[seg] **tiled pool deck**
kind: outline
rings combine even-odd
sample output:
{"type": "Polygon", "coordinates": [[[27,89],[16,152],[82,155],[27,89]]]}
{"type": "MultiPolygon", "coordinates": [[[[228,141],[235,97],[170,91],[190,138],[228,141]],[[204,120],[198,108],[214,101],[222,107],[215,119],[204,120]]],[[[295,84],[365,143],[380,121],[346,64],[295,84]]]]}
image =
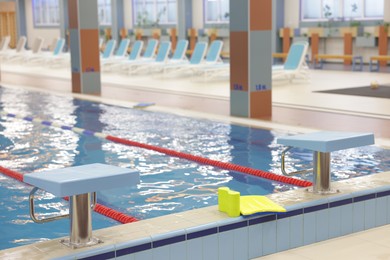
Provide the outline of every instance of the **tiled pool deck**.
{"type": "Polygon", "coordinates": [[[138,259],[249,259],[266,255],[369,229],[390,223],[390,172],[386,172],[333,183],[333,187],[340,190],[339,194],[323,195],[309,193],[304,189],[291,190],[286,192],[272,194],[267,197],[287,208],[287,213],[255,215],[248,217],[229,218],[226,214],[219,212],[217,206],[213,206],[146,220],[94,231],[94,236],[99,237],[104,243],[91,247],[72,250],[59,243],[59,239],[0,251],[0,259],[138,259]]]}

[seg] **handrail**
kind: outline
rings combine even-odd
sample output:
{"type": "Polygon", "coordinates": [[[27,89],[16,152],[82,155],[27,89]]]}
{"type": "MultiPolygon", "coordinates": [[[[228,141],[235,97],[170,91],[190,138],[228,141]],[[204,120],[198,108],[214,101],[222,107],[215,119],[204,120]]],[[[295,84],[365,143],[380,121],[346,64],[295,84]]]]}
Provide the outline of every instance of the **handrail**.
{"type": "Polygon", "coordinates": [[[288,147],[282,152],[281,157],[281,170],[283,174],[283,175],[288,176],[293,176],[295,175],[308,173],[313,171],[313,168],[307,169],[302,170],[293,172],[287,173],[285,169],[285,156],[288,151],[294,147],[288,147]]]}
{"type": "MultiPolygon", "coordinates": [[[[69,214],[60,215],[52,217],[44,218],[39,219],[35,214],[35,206],[34,202],[35,194],[39,189],[38,187],[34,187],[31,191],[29,196],[30,214],[31,219],[36,223],[45,223],[49,222],[66,218],[69,218],[69,214]]],[[[92,199],[91,208],[94,209],[96,205],[97,199],[96,192],[93,192],[92,195],[92,199]]]]}

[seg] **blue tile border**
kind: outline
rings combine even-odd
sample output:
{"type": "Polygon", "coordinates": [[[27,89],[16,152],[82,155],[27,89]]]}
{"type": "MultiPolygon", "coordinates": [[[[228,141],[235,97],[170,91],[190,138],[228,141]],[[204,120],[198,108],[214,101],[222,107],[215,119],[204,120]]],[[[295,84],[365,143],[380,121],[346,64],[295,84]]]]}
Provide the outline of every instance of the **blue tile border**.
{"type": "Polygon", "coordinates": [[[225,225],[219,227],[218,229],[219,233],[235,229],[241,228],[247,226],[248,226],[248,221],[241,221],[241,222],[225,225]]]}
{"type": "Polygon", "coordinates": [[[356,203],[354,202],[359,202],[372,199],[376,198],[376,193],[372,194],[369,194],[356,197],[353,198],[353,202],[356,203]]]}
{"type": "Polygon", "coordinates": [[[288,211],[284,213],[280,213],[277,215],[277,219],[281,219],[303,214],[303,209],[295,209],[297,210],[288,211]]]}
{"type": "Polygon", "coordinates": [[[119,256],[121,256],[131,254],[138,252],[144,251],[147,250],[152,249],[152,244],[150,241],[149,243],[141,244],[139,245],[126,248],[117,250],[116,253],[117,258],[119,256]]]}
{"type": "Polygon", "coordinates": [[[329,204],[329,208],[331,208],[345,205],[350,204],[353,202],[353,199],[351,198],[347,199],[346,199],[338,201],[330,202],[329,204]]]}
{"type": "Polygon", "coordinates": [[[82,258],[78,258],[76,259],[85,260],[103,260],[115,258],[115,251],[110,251],[112,252],[102,253],[104,254],[95,255],[87,257],[82,258]]]}
{"type": "Polygon", "coordinates": [[[218,233],[218,228],[216,227],[212,228],[210,228],[208,229],[195,232],[188,233],[187,236],[187,240],[189,240],[197,238],[214,234],[218,233]]]}
{"type": "Polygon", "coordinates": [[[386,196],[390,196],[390,190],[386,191],[385,191],[377,193],[377,198],[386,196]]]}
{"type": "Polygon", "coordinates": [[[130,246],[112,251],[98,254],[94,256],[89,256],[80,259],[108,259],[131,254],[160,247],[210,236],[216,234],[247,227],[258,224],[266,223],[293,217],[328,209],[349,205],[360,202],[384,197],[388,197],[390,200],[390,190],[376,189],[378,190],[370,190],[371,193],[357,192],[313,201],[309,204],[307,203],[303,203],[296,208],[291,206],[292,210],[282,213],[274,214],[276,213],[262,213],[262,215],[256,215],[233,218],[227,218],[223,220],[199,226],[191,227],[184,230],[174,231],[170,233],[154,236],[140,240],[141,244],[130,246]],[[322,204],[315,205],[315,203],[320,203],[322,204]]]}
{"type": "Polygon", "coordinates": [[[275,221],[276,219],[276,214],[272,214],[274,215],[268,215],[249,220],[249,226],[257,224],[265,223],[266,222],[275,221]]]}
{"type": "Polygon", "coordinates": [[[184,234],[182,235],[181,235],[169,238],[159,240],[155,241],[152,242],[152,247],[155,248],[167,245],[181,242],[186,240],[186,235],[184,234]]]}
{"type": "Polygon", "coordinates": [[[325,209],[329,208],[329,203],[325,203],[323,204],[317,205],[308,207],[303,209],[304,214],[309,213],[325,209]]]}

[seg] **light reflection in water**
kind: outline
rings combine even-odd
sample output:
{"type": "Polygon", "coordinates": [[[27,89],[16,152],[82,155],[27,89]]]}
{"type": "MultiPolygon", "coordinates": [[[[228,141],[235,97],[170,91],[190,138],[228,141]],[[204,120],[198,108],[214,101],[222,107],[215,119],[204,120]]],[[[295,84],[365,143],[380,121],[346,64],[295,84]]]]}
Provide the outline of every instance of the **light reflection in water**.
{"type": "MultiPolygon", "coordinates": [[[[0,118],[0,150],[1,166],[25,173],[59,168],[96,162],[137,169],[141,175],[141,183],[136,187],[129,187],[98,192],[98,202],[142,219],[185,210],[216,204],[216,189],[221,186],[227,186],[244,194],[264,194],[283,191],[293,188],[288,185],[273,183],[254,177],[160,154],[156,152],[134,147],[129,147],[92,137],[81,136],[73,132],[51,127],[46,127],[21,120],[8,118],[0,118]]],[[[280,174],[280,154],[284,148],[276,144],[275,137],[288,134],[281,131],[268,131],[160,113],[155,113],[76,100],[70,98],[26,91],[0,88],[0,108],[11,113],[34,116],[66,125],[71,125],[116,136],[222,161],[269,171],[280,174]]],[[[332,163],[335,167],[333,177],[341,179],[390,169],[390,152],[372,146],[332,153],[332,163]]],[[[8,216],[16,223],[29,226],[30,222],[26,213],[28,209],[27,200],[30,188],[4,177],[0,176],[0,212],[14,212],[8,216]],[[10,190],[16,193],[9,197],[10,190]]],[[[308,167],[312,160],[311,151],[297,150],[289,156],[288,170],[293,171],[308,167]]],[[[48,195],[44,195],[37,205],[44,216],[66,211],[68,205],[61,200],[55,201],[51,198],[43,199],[48,195]]],[[[101,227],[113,224],[98,220],[96,226],[101,227]]],[[[67,234],[67,226],[62,230],[56,230],[57,234],[67,234]]],[[[311,180],[311,175],[305,175],[305,179],[311,180]]],[[[41,235],[42,240],[46,235],[41,235]]]]}

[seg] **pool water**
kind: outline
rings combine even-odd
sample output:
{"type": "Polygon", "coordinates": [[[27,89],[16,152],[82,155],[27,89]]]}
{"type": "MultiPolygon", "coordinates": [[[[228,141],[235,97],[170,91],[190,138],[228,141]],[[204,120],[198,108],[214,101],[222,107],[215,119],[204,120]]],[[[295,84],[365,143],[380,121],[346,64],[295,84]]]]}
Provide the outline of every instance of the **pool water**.
{"type": "MultiPolygon", "coordinates": [[[[18,119],[2,117],[0,121],[0,165],[15,171],[26,173],[87,164],[96,162],[137,169],[141,175],[141,183],[136,187],[121,188],[98,192],[98,202],[140,219],[144,219],[206,206],[215,205],[217,201],[216,191],[219,186],[227,186],[244,194],[253,194],[262,195],[297,188],[288,185],[272,182],[248,175],[204,165],[139,148],[126,146],[91,136],[80,135],[76,133],[53,127],[48,127],[18,119]]],[[[0,110],[20,115],[36,117],[66,125],[74,126],[115,136],[208,158],[272,172],[280,174],[280,155],[283,148],[274,142],[279,135],[294,134],[281,131],[272,131],[174,115],[109,105],[48,94],[16,89],[0,88],[0,110]]],[[[4,176],[0,175],[0,226],[1,232],[12,236],[0,238],[0,249],[67,235],[69,231],[69,220],[64,220],[40,225],[32,222],[28,214],[28,197],[31,187],[4,176]]],[[[390,151],[371,146],[332,153],[333,179],[340,179],[390,170],[390,151]]],[[[59,211],[66,211],[67,203],[44,192],[37,206],[37,211],[49,215],[59,211]]],[[[296,150],[289,157],[289,172],[306,166],[312,162],[311,151],[296,150]]],[[[93,229],[116,225],[118,223],[94,213],[93,229]]],[[[311,181],[311,176],[307,175],[300,177],[311,181]]]]}

